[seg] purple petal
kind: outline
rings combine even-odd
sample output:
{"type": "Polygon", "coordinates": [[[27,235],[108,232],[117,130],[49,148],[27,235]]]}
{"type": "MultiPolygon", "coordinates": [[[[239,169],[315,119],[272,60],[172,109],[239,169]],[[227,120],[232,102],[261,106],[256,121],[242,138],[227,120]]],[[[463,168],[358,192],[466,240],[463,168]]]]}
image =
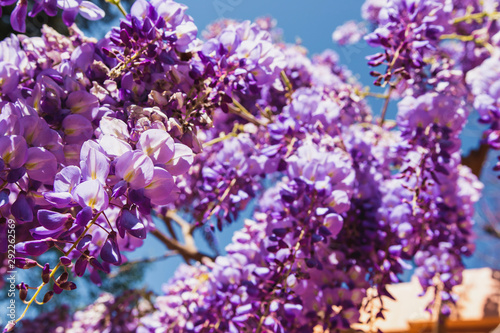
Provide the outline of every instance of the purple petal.
{"type": "Polygon", "coordinates": [[[4,190],[0,192],[0,208],[9,202],[9,194],[7,190],[4,190]]]}
{"type": "Polygon", "coordinates": [[[90,207],[84,207],[76,216],[75,220],[75,224],[81,226],[81,227],[85,227],[90,220],[92,219],[93,215],[92,208],[90,207]]]}
{"type": "Polygon", "coordinates": [[[81,115],[77,114],[70,114],[64,118],[62,124],[65,136],[64,137],[66,143],[71,144],[80,144],[87,140],[91,138],[93,134],[93,128],[91,122],[85,117],[81,115]]]}
{"type": "MultiPolygon", "coordinates": [[[[66,102],[67,107],[71,109],[72,113],[77,113],[86,116],[87,118],[92,117],[92,111],[99,107],[99,101],[97,97],[84,90],[78,90],[70,93],[66,102]]],[[[90,43],[83,43],[74,50],[71,55],[71,61],[76,67],[81,69],[85,72],[93,62],[95,49],[94,45],[90,43]]]]}
{"type": "Polygon", "coordinates": [[[140,239],[146,238],[146,230],[144,224],[133,214],[127,210],[123,210],[121,215],[119,219],[119,223],[121,227],[127,231],[130,235],[140,239]]]}
{"type": "Polygon", "coordinates": [[[86,268],[88,264],[87,256],[86,256],[82,254],[77,260],[75,263],[74,268],[75,273],[78,277],[82,277],[84,274],[86,270],[86,268]]]}
{"type": "Polygon", "coordinates": [[[62,289],[56,284],[53,285],[53,290],[55,294],[59,294],[62,293],[63,289],[62,289]]]}
{"type": "Polygon", "coordinates": [[[86,157],[80,161],[80,165],[82,173],[83,180],[98,180],[102,184],[106,184],[106,180],[108,176],[109,172],[109,165],[107,157],[102,153],[93,148],[90,148],[86,157]]]}
{"type": "Polygon", "coordinates": [[[95,268],[99,270],[104,272],[109,273],[99,261],[95,258],[91,258],[90,260],[90,264],[95,268]]]}
{"type": "Polygon", "coordinates": [[[105,151],[107,156],[114,159],[122,155],[127,152],[132,150],[131,146],[126,142],[114,136],[110,135],[103,135],[99,140],[99,144],[105,151]]]}
{"type": "Polygon", "coordinates": [[[137,189],[142,188],[147,185],[152,181],[154,174],[154,167],[153,163],[149,157],[139,150],[131,151],[124,154],[117,159],[115,169],[117,175],[127,181],[133,189],[137,189]]]}
{"type": "Polygon", "coordinates": [[[28,157],[26,162],[25,167],[30,178],[41,182],[45,184],[53,184],[57,170],[58,163],[56,157],[49,151],[44,148],[36,147],[32,147],[28,149],[28,157]]]}
{"type": "Polygon", "coordinates": [[[33,238],[41,240],[49,238],[55,238],[59,236],[65,230],[62,226],[57,229],[53,230],[49,230],[46,228],[41,226],[41,227],[34,228],[29,230],[33,238]]]}
{"type": "Polygon", "coordinates": [[[68,9],[63,11],[62,18],[65,25],[70,26],[75,22],[76,17],[78,14],[78,8],[71,8],[73,9],[68,9]]]}
{"type": "Polygon", "coordinates": [[[64,208],[70,206],[74,203],[73,197],[71,193],[63,192],[57,193],[59,192],[45,192],[43,195],[45,199],[46,200],[57,208],[64,208]]]}
{"type": "Polygon", "coordinates": [[[77,245],[76,249],[79,251],[85,251],[89,246],[92,240],[92,235],[88,234],[84,236],[77,245]]]}
{"type": "Polygon", "coordinates": [[[19,70],[13,65],[9,63],[2,61],[0,64],[0,77],[2,80],[0,86],[3,94],[8,94],[12,92],[16,89],[19,82],[19,70]]]}
{"type": "Polygon", "coordinates": [[[21,269],[29,269],[33,267],[37,266],[37,261],[27,258],[17,257],[15,259],[15,266],[21,269]]]}
{"type": "Polygon", "coordinates": [[[121,256],[118,245],[116,241],[116,234],[115,232],[111,232],[108,236],[101,250],[100,255],[101,259],[104,261],[114,265],[120,265],[122,261],[121,256]]]}
{"type": "Polygon", "coordinates": [[[100,8],[96,5],[91,2],[87,1],[82,1],[79,7],[79,13],[85,18],[92,21],[101,19],[105,16],[105,12],[100,8]]]}
{"type": "Polygon", "coordinates": [[[56,174],[54,181],[54,192],[66,192],[71,193],[74,187],[80,183],[81,177],[81,171],[78,167],[74,166],[68,166],[63,168],[60,172],[56,174]]]}
{"type": "Polygon", "coordinates": [[[349,210],[350,206],[350,201],[348,196],[346,192],[344,191],[339,190],[335,190],[330,194],[329,205],[339,214],[341,214],[349,210]]]}
{"type": "Polygon", "coordinates": [[[194,160],[194,156],[192,150],[184,144],[175,143],[175,154],[172,160],[167,163],[165,167],[173,176],[181,175],[187,172],[192,164],[194,160]]]}
{"type": "Polygon", "coordinates": [[[11,25],[12,27],[15,31],[24,33],[26,30],[26,26],[25,22],[27,14],[27,0],[20,0],[17,4],[14,10],[12,11],[10,19],[11,25]]]}
{"type": "MultiPolygon", "coordinates": [[[[77,90],[69,94],[66,103],[66,107],[70,109],[71,113],[80,115],[84,117],[88,120],[92,120],[92,115],[95,109],[99,108],[99,98],[84,90],[77,90]]],[[[94,56],[94,45],[87,43],[76,48],[71,55],[71,61],[75,63],[75,65],[81,68],[87,68],[93,62],[94,56]]]]}
{"type": "Polygon", "coordinates": [[[113,188],[112,198],[117,198],[123,195],[126,191],[128,187],[128,185],[126,181],[124,180],[120,180],[113,188]]]}
{"type": "Polygon", "coordinates": [[[151,199],[151,203],[155,205],[165,205],[171,202],[175,199],[171,192],[175,187],[175,183],[173,178],[171,174],[167,171],[159,167],[155,167],[153,179],[150,184],[145,187],[145,195],[151,199]]]}
{"type": "Polygon", "coordinates": [[[11,169],[16,169],[21,167],[26,162],[28,155],[28,146],[25,139],[21,136],[15,135],[0,137],[0,156],[5,163],[9,165],[11,169]]]}
{"type": "Polygon", "coordinates": [[[81,1],[75,0],[58,0],[57,2],[57,6],[62,9],[65,10],[70,9],[74,9],[78,7],[81,1]]]}
{"type": "Polygon", "coordinates": [[[54,230],[62,226],[71,218],[71,214],[68,213],[64,214],[57,212],[49,211],[51,210],[40,209],[37,213],[38,222],[44,227],[49,230],[54,230]]]}
{"type": "Polygon", "coordinates": [[[24,193],[19,193],[18,197],[11,207],[11,214],[16,218],[17,222],[21,223],[21,224],[34,221],[33,220],[33,213],[32,208],[28,202],[24,193]]]}
{"type": "Polygon", "coordinates": [[[38,256],[44,253],[48,250],[53,246],[53,242],[39,240],[36,240],[32,241],[28,241],[16,244],[15,249],[17,254],[27,255],[38,256]]]}
{"type": "Polygon", "coordinates": [[[125,141],[129,139],[130,135],[127,124],[123,121],[119,119],[110,117],[105,115],[101,120],[99,124],[99,128],[103,135],[109,135],[125,141]]]}
{"type": "Polygon", "coordinates": [[[324,224],[329,230],[332,234],[334,238],[341,230],[343,226],[343,217],[337,214],[332,213],[327,215],[326,215],[324,220],[324,224]]]}
{"type": "Polygon", "coordinates": [[[72,265],[72,263],[71,259],[66,256],[63,256],[59,258],[60,261],[62,265],[68,267],[72,265]]]}
{"type": "Polygon", "coordinates": [[[139,140],[137,144],[137,148],[142,150],[145,154],[149,156],[155,164],[164,164],[170,161],[174,156],[174,141],[172,137],[166,132],[162,130],[158,129],[150,129],[145,131],[140,135],[139,140]]]}
{"type": "Polygon", "coordinates": [[[102,185],[98,180],[91,180],[82,183],[78,185],[75,189],[73,196],[78,203],[82,207],[88,206],[99,211],[101,211],[107,208],[109,203],[109,199],[107,194],[102,185]]]}
{"type": "Polygon", "coordinates": [[[150,5],[149,4],[146,0],[138,0],[134,2],[130,9],[130,13],[132,16],[141,17],[147,13],[147,9],[148,9],[150,5]]]}
{"type": "Polygon", "coordinates": [[[6,179],[8,183],[14,183],[21,179],[26,173],[26,168],[24,167],[20,167],[22,168],[12,169],[10,170],[7,175],[6,179]]]}

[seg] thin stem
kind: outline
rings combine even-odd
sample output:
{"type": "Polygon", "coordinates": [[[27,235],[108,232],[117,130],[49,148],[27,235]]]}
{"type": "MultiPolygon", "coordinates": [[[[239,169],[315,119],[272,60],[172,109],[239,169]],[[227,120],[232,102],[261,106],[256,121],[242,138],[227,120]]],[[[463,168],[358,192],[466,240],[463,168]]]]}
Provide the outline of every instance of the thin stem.
{"type": "Polygon", "coordinates": [[[235,178],[233,178],[229,185],[221,197],[216,204],[212,207],[210,212],[207,218],[207,222],[211,218],[214,212],[216,207],[223,202],[229,193],[232,188],[235,184],[237,179],[235,178]]]}
{"type": "Polygon", "coordinates": [[[386,114],[388,107],[388,106],[393,89],[394,91],[394,86],[390,85],[388,93],[385,99],[385,100],[381,115],[380,124],[379,122],[380,127],[382,127],[384,123],[386,114]]]}
{"type": "Polygon", "coordinates": [[[116,4],[117,7],[125,18],[127,16],[127,14],[120,1],[119,0],[116,4]]]}
{"type": "Polygon", "coordinates": [[[375,93],[370,92],[366,92],[364,96],[368,96],[377,98],[382,99],[387,99],[389,96],[387,94],[375,93]]]}
{"type": "Polygon", "coordinates": [[[114,278],[120,274],[126,271],[129,271],[135,265],[143,263],[150,263],[166,259],[179,254],[175,251],[169,251],[171,252],[167,252],[161,256],[158,257],[141,259],[133,261],[128,262],[120,267],[118,271],[110,275],[109,274],[109,278],[114,278]]]}
{"type": "Polygon", "coordinates": [[[291,83],[284,70],[282,70],[280,74],[281,78],[285,84],[286,87],[289,92],[291,92],[293,91],[293,87],[291,83]]]}
{"type": "Polygon", "coordinates": [[[211,146],[215,144],[223,141],[230,138],[238,136],[234,133],[230,133],[223,136],[216,138],[204,143],[203,146],[203,148],[211,146]]]}
{"type": "Polygon", "coordinates": [[[166,213],[165,218],[165,220],[168,220],[173,221],[178,224],[181,228],[186,246],[190,247],[195,248],[195,242],[193,236],[194,229],[192,228],[192,224],[191,224],[185,220],[174,211],[170,210],[166,213]]]}
{"type": "Polygon", "coordinates": [[[8,183],[8,182],[6,179],[2,184],[1,186],[0,184],[0,190],[2,190],[8,183]]]}
{"type": "Polygon", "coordinates": [[[127,15],[127,14],[125,10],[122,5],[120,0],[108,0],[106,1],[116,6],[125,18],[127,15]]]}
{"type": "MultiPolygon", "coordinates": [[[[115,231],[114,230],[108,218],[104,212],[102,212],[102,213],[105,218],[105,219],[107,222],[111,230],[111,231],[115,231]]],[[[109,235],[109,232],[108,233],[109,235]]]]}
{"type": "Polygon", "coordinates": [[[202,262],[206,259],[213,261],[216,259],[200,252],[195,248],[189,247],[173,239],[168,237],[159,230],[153,230],[149,232],[163,243],[169,249],[177,252],[187,260],[192,259],[197,261],[202,262]]]}
{"type": "MultiPolygon", "coordinates": [[[[286,277],[288,277],[291,273],[293,269],[293,265],[295,262],[297,253],[300,248],[300,243],[305,235],[305,231],[306,230],[302,229],[296,244],[294,247],[294,251],[292,255],[291,262],[289,266],[289,267],[285,273],[281,278],[281,281],[285,282],[283,288],[285,289],[287,288],[286,277]]],[[[259,323],[256,329],[255,333],[260,333],[262,329],[262,327],[265,317],[267,317],[268,313],[269,313],[271,301],[268,301],[264,310],[264,312],[260,319],[259,323]]]]}
{"type": "Polygon", "coordinates": [[[178,240],[177,236],[174,229],[173,230],[172,224],[170,219],[164,219],[165,224],[167,228],[167,229],[171,235],[175,240],[178,240]]]}
{"type": "MultiPolygon", "coordinates": [[[[69,250],[65,253],[65,256],[69,255],[76,247],[81,240],[96,221],[101,212],[97,214],[96,215],[93,219],[87,226],[84,231],[80,236],[73,244],[69,250]]],[[[38,295],[43,288],[47,283],[43,283],[39,286],[38,286],[36,291],[35,293],[27,304],[26,308],[25,309],[19,318],[15,321],[16,323],[23,319],[27,312],[29,308],[36,299],[38,295]]],[[[56,272],[59,268],[61,265],[60,261],[54,268],[51,272],[49,276],[49,282],[51,278],[52,279],[56,272]]]]}
{"type": "Polygon", "coordinates": [[[471,35],[461,35],[454,33],[450,34],[444,34],[440,36],[440,39],[443,40],[448,39],[464,41],[464,42],[473,41],[475,40],[475,37],[471,35]]]}
{"type": "Polygon", "coordinates": [[[457,24],[463,22],[468,22],[475,21],[479,23],[481,23],[484,18],[488,17],[493,20],[496,20],[500,18],[500,13],[495,11],[491,13],[485,12],[476,13],[472,14],[470,13],[462,17],[456,18],[452,22],[453,24],[457,24]]]}
{"type": "Polygon", "coordinates": [[[237,107],[235,108],[231,107],[231,105],[229,105],[229,110],[233,113],[237,114],[238,115],[257,126],[261,126],[266,127],[267,125],[253,115],[242,105],[234,98],[233,99],[233,104],[237,107]]]}

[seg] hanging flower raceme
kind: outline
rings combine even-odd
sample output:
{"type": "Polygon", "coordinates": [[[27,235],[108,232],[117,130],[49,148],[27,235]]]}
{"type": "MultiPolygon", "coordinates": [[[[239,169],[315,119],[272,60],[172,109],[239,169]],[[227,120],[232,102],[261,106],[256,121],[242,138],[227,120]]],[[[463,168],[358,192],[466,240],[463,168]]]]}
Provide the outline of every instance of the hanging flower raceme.
{"type": "MultiPolygon", "coordinates": [[[[88,274],[92,282],[101,286],[151,234],[195,266],[181,266],[152,305],[148,295],[133,292],[117,298],[104,294],[94,304],[72,316],[64,313],[43,315],[43,328],[27,321],[23,330],[106,330],[129,332],[311,332],[319,327],[327,331],[346,330],[362,319],[370,287],[378,300],[391,297],[386,286],[399,282],[411,259],[423,290],[439,286],[443,314],[456,299],[452,289],[462,281],[463,257],[471,254],[474,207],[482,186],[460,158],[461,135],[472,108],[478,109],[481,122],[490,124],[483,141],[498,149],[498,74],[496,9],[488,3],[422,0],[365,1],[362,15],[376,27],[365,39],[373,46],[382,47],[382,52],[370,57],[370,66],[388,65],[385,73],[375,73],[377,85],[391,85],[386,97],[363,88],[352,73],[340,65],[340,56],[330,50],[309,59],[305,47],[280,43],[280,33],[269,18],[254,23],[225,20],[209,27],[205,42],[197,38],[197,28],[184,5],[170,0],[137,0],[121,23],[99,41],[86,37],[72,24],[66,37],[45,26],[40,37],[10,36],[0,43],[0,238],[7,239],[11,228],[16,231],[14,266],[41,277],[38,286],[18,285],[19,296],[29,307],[34,303],[46,303],[59,294],[77,289],[77,278],[88,274]],[[211,248],[218,254],[216,230],[239,219],[246,208],[253,208],[253,215],[235,235],[225,254],[214,258],[197,250],[193,236],[200,230],[211,248]],[[376,125],[366,99],[370,96],[385,98],[384,116],[394,92],[400,97],[395,124],[382,119],[376,125]],[[171,237],[155,226],[154,217],[163,219],[171,237]],[[441,39],[458,39],[458,44],[442,45],[441,39]]],[[[15,5],[10,19],[15,30],[25,30],[24,19],[43,11],[52,17],[61,8],[63,21],[70,26],[78,13],[89,19],[98,19],[105,14],[88,1],[4,0],[0,6],[15,5]]],[[[364,31],[352,21],[333,35],[341,43],[358,40],[364,31]]],[[[9,244],[0,241],[0,262],[10,264],[9,244]]],[[[371,315],[383,318],[382,310],[371,315]]]]}

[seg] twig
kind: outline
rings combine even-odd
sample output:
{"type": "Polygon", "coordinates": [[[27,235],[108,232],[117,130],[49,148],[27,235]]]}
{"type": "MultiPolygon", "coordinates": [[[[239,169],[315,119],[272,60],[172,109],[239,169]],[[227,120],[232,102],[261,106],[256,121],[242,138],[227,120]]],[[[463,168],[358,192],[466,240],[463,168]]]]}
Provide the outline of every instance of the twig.
{"type": "Polygon", "coordinates": [[[394,85],[390,85],[389,90],[386,96],[384,104],[382,111],[380,122],[380,127],[382,127],[384,123],[387,110],[391,95],[394,89],[394,85]]]}
{"type": "Polygon", "coordinates": [[[127,15],[127,14],[120,1],[121,0],[107,0],[107,2],[109,2],[117,7],[124,17],[128,16],[127,15]]]}
{"type": "Polygon", "coordinates": [[[229,109],[229,111],[240,116],[241,117],[257,126],[262,126],[266,128],[267,124],[258,119],[253,115],[242,105],[234,98],[233,99],[234,108],[232,105],[228,105],[229,109]]]}
{"type": "Polygon", "coordinates": [[[114,278],[120,274],[131,269],[132,269],[132,267],[138,264],[145,263],[150,263],[166,259],[176,255],[178,255],[178,253],[174,251],[169,251],[171,252],[167,252],[161,256],[158,257],[141,259],[133,261],[128,262],[121,266],[120,267],[118,271],[114,273],[109,275],[109,278],[114,278]]]}
{"type": "Polygon", "coordinates": [[[195,242],[193,236],[194,228],[193,230],[193,225],[184,220],[181,216],[178,215],[175,211],[169,210],[166,214],[164,218],[166,220],[174,221],[176,223],[181,227],[181,230],[183,234],[185,245],[194,248],[195,246],[195,242]]]}
{"type": "MultiPolygon", "coordinates": [[[[94,224],[101,213],[98,213],[86,227],[82,234],[80,236],[65,254],[65,256],[66,256],[72,252],[76,247],[81,240],[86,234],[88,231],[94,224]]],[[[36,292],[35,293],[28,302],[26,307],[20,317],[16,319],[16,323],[23,319],[26,314],[29,308],[35,300],[36,303],[36,298],[40,292],[47,283],[43,282],[37,288],[36,292]]],[[[51,280],[61,265],[60,261],[52,270],[49,276],[49,282],[51,280]]]]}
{"type": "Polygon", "coordinates": [[[471,170],[473,174],[479,178],[480,176],[489,151],[489,144],[484,143],[475,149],[471,150],[467,156],[462,156],[462,164],[468,166],[471,170]]]}
{"type": "Polygon", "coordinates": [[[490,13],[486,12],[474,13],[475,14],[469,13],[463,17],[455,18],[452,22],[453,24],[457,24],[462,22],[466,22],[469,23],[474,20],[475,21],[479,23],[481,23],[483,19],[483,18],[488,17],[493,20],[499,19],[500,17],[500,13],[495,11],[495,12],[490,13]]]}
{"type": "Polygon", "coordinates": [[[190,259],[197,261],[202,262],[207,259],[213,261],[216,259],[213,257],[200,252],[195,248],[190,247],[180,243],[174,239],[170,238],[158,230],[153,230],[149,232],[163,243],[169,250],[177,251],[180,255],[184,257],[188,264],[190,259]]]}
{"type": "Polygon", "coordinates": [[[232,137],[236,137],[238,135],[232,132],[230,133],[225,135],[211,140],[204,143],[203,144],[203,148],[205,148],[211,146],[215,144],[223,141],[232,137]]]}
{"type": "Polygon", "coordinates": [[[288,92],[293,92],[293,87],[291,83],[284,70],[283,69],[280,73],[280,76],[283,81],[284,82],[288,92]]]}

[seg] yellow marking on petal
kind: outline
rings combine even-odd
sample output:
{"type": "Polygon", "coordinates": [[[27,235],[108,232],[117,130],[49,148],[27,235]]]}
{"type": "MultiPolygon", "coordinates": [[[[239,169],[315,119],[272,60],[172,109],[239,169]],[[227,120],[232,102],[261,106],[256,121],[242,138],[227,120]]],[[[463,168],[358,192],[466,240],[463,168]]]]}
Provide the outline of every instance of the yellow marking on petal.
{"type": "Polygon", "coordinates": [[[9,163],[13,156],[14,156],[13,152],[9,152],[7,153],[2,156],[3,160],[7,163],[9,163]]]}
{"type": "Polygon", "coordinates": [[[131,182],[129,181],[133,178],[134,174],[134,171],[133,170],[131,171],[124,176],[124,180],[126,180],[127,182],[131,182]]]}
{"type": "Polygon", "coordinates": [[[34,169],[37,164],[38,163],[26,163],[24,166],[25,168],[29,170],[34,169]]]}

